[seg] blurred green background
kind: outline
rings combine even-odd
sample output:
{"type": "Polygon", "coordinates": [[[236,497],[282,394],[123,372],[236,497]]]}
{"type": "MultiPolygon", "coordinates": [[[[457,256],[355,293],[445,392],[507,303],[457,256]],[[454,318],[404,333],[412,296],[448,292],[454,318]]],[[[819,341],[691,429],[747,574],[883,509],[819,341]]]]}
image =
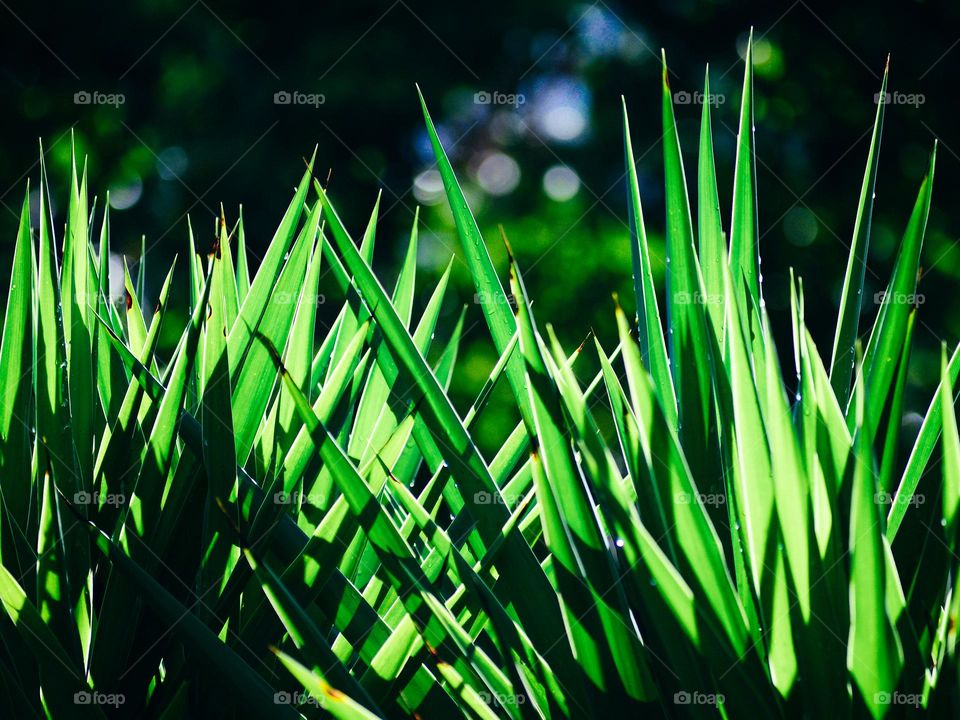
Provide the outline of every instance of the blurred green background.
{"type": "MultiPolygon", "coordinates": [[[[941,139],[933,208],[924,250],[919,342],[911,367],[912,410],[930,394],[942,339],[952,345],[960,335],[960,314],[952,312],[960,259],[957,243],[960,214],[952,210],[960,181],[960,131],[955,120],[954,80],[960,67],[960,5],[905,1],[885,9],[864,1],[825,4],[676,0],[643,3],[515,2],[457,3],[359,0],[331,4],[141,1],[91,6],[0,1],[1,83],[5,103],[0,150],[0,264],[5,287],[19,209],[28,176],[36,188],[41,137],[62,223],[72,129],[78,151],[89,158],[91,194],[111,193],[113,245],[133,262],[145,235],[149,289],[154,291],[175,253],[185,253],[188,212],[201,248],[209,246],[221,202],[231,223],[242,204],[251,252],[263,252],[313,146],[318,146],[317,168],[352,229],[360,234],[378,192],[383,191],[376,263],[386,285],[391,283],[417,206],[421,205],[421,287],[429,286],[459,248],[423,128],[414,83],[420,84],[500,269],[506,267],[497,225],[502,223],[521,264],[541,322],[551,321],[571,351],[593,328],[609,350],[613,345],[611,293],[618,291],[632,310],[620,108],[620,94],[626,97],[641,174],[641,189],[657,272],[662,275],[663,214],[659,52],[666,49],[674,92],[699,92],[707,62],[716,99],[714,127],[722,209],[729,215],[735,134],[748,29],[755,26],[757,157],[764,292],[782,352],[789,350],[788,273],[792,266],[805,279],[808,323],[827,358],[885,57],[892,52],[890,88],[904,101],[887,108],[862,327],[876,314],[872,294],[884,287],[935,136],[941,139]]],[[[445,335],[463,304],[468,305],[467,332],[454,398],[465,409],[495,360],[464,264],[455,260],[456,290],[448,302],[445,335]]],[[[694,178],[700,107],[694,102],[676,107],[689,180],[694,178]]],[[[329,323],[339,303],[330,302],[322,319],[329,323]]],[[[170,322],[171,343],[180,329],[170,322]]],[[[492,447],[500,432],[485,436],[492,447]]]]}

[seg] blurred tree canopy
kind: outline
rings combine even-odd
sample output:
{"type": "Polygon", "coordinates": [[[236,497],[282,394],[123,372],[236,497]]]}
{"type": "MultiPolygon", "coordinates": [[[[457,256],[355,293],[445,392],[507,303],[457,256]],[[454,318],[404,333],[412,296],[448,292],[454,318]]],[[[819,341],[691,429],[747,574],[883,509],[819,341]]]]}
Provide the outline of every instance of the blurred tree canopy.
{"type": "MultiPolygon", "coordinates": [[[[688,182],[695,177],[700,92],[707,62],[716,103],[714,122],[721,207],[728,216],[743,55],[750,26],[755,27],[757,156],[764,291],[767,304],[787,348],[789,267],[805,278],[808,320],[823,353],[828,354],[882,71],[888,53],[892,54],[890,90],[902,95],[886,114],[865,298],[884,287],[935,136],[941,139],[932,215],[924,248],[920,340],[912,367],[914,384],[934,378],[941,338],[952,345],[960,334],[960,314],[950,311],[960,265],[960,216],[951,210],[960,182],[960,131],[955,121],[952,80],[960,69],[960,5],[943,2],[902,2],[885,9],[865,0],[837,3],[700,0],[452,3],[374,0],[319,4],[150,0],[90,5],[0,1],[3,112],[0,153],[0,271],[7,276],[19,205],[29,176],[36,190],[40,137],[57,198],[69,177],[71,130],[79,154],[88,156],[91,194],[110,190],[114,247],[133,256],[145,235],[148,277],[156,278],[186,246],[188,212],[202,249],[210,244],[221,201],[229,222],[242,206],[252,252],[266,246],[310,152],[318,146],[317,168],[354,229],[362,229],[379,190],[383,192],[377,262],[390,279],[417,205],[422,206],[420,265],[428,276],[439,274],[459,247],[424,132],[414,83],[422,89],[500,268],[504,257],[496,226],[501,223],[519,258],[542,318],[555,318],[560,337],[573,348],[592,327],[609,342],[613,291],[631,299],[620,102],[625,95],[638,157],[648,234],[663,243],[660,48],[666,48],[684,148],[688,182]]],[[[493,361],[478,307],[469,312],[462,401],[481,383],[493,361]]],[[[461,303],[474,301],[464,264],[454,262],[461,303]]]]}

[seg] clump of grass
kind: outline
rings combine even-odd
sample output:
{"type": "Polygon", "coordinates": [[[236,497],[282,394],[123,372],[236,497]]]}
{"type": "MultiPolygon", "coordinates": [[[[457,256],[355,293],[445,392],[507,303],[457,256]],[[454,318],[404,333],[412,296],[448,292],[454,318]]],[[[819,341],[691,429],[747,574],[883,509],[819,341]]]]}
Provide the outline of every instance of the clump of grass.
{"type": "Polygon", "coordinates": [[[73,169],[65,233],[56,238],[43,168],[38,228],[24,200],[0,346],[0,600],[0,694],[5,712],[17,717],[420,717],[601,718],[648,710],[672,716],[883,716],[905,704],[945,712],[957,703],[957,510],[960,499],[960,449],[953,399],[960,355],[943,353],[941,381],[904,467],[896,453],[916,309],[899,299],[913,297],[932,188],[934,154],[907,225],[884,301],[862,343],[860,310],[884,107],[878,106],[834,338],[822,338],[824,356],[806,329],[802,282],[791,279],[793,367],[782,369],[761,294],[750,59],[747,54],[731,212],[725,223],[717,198],[709,104],[703,105],[694,226],[664,61],[663,101],[667,258],[666,294],[655,288],[626,113],[624,123],[636,315],[616,306],[618,338],[569,351],[535,315],[515,259],[505,289],[425,108],[427,127],[491,341],[500,357],[480,395],[465,413],[449,400],[464,320],[439,328],[449,269],[415,318],[417,225],[391,291],[371,270],[377,207],[357,244],[309,165],[252,280],[242,224],[221,220],[215,250],[203,259],[189,240],[191,315],[168,362],[156,356],[171,290],[172,267],[152,314],[143,312],[144,288],[127,274],[125,308],[108,301],[109,216],[93,221],[85,174],[73,169]],[[471,436],[497,383],[509,385],[520,420],[493,458],[482,456],[471,436]],[[333,274],[342,302],[332,329],[318,336],[316,297],[321,271],[333,274]],[[574,371],[583,353],[597,353],[602,371],[586,383],[574,371]],[[607,438],[597,427],[609,419],[616,433],[607,438]]]}

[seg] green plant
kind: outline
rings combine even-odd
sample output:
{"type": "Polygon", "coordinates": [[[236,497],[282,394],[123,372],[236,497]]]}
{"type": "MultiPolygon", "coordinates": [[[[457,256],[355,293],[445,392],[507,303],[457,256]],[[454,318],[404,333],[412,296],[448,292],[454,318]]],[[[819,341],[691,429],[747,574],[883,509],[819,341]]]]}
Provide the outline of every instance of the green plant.
{"type": "Polygon", "coordinates": [[[449,268],[415,320],[417,225],[392,292],[371,271],[377,208],[357,245],[309,166],[251,282],[242,224],[219,223],[219,239],[205,262],[189,239],[191,315],[172,357],[165,364],[155,353],[170,294],[172,267],[151,316],[143,314],[144,282],[125,275],[126,309],[108,300],[109,216],[94,228],[84,173],[73,172],[61,258],[58,254],[42,164],[39,225],[34,229],[24,200],[0,350],[0,600],[0,699],[14,716],[250,717],[600,717],[659,706],[664,714],[882,716],[906,703],[945,713],[957,703],[957,508],[960,501],[960,442],[953,405],[960,355],[943,353],[942,379],[905,466],[896,455],[915,314],[919,253],[931,201],[933,157],[901,244],[890,284],[862,351],[860,309],[884,105],[878,107],[831,357],[826,360],[805,328],[802,283],[791,281],[795,383],[785,381],[760,292],[751,59],[747,54],[728,249],[717,198],[709,104],[703,105],[694,229],[664,61],[663,104],[668,267],[665,324],[653,275],[625,111],[624,126],[637,322],[617,306],[618,345],[611,353],[596,338],[570,354],[535,317],[518,267],[511,257],[508,292],[498,276],[426,110],[424,114],[482,312],[500,359],[472,407],[463,415],[448,400],[465,316],[434,341],[449,268]],[[506,382],[521,419],[493,458],[482,457],[471,437],[495,385],[506,382]],[[344,298],[331,330],[316,338],[319,273],[331,272],[344,298]],[[597,353],[602,370],[585,384],[574,371],[583,353],[597,353]]]}

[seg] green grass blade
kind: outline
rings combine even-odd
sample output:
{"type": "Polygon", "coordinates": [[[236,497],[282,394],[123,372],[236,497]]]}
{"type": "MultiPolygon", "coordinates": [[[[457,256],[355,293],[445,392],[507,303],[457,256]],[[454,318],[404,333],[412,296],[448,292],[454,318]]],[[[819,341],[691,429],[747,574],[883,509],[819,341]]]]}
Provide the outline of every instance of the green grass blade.
{"type": "MultiPolygon", "coordinates": [[[[357,518],[383,566],[387,580],[399,594],[405,608],[423,628],[421,632],[434,649],[445,657],[445,661],[457,666],[460,672],[475,673],[496,692],[510,694],[509,683],[481,649],[470,644],[470,653],[466,652],[464,633],[442,602],[435,598],[431,587],[412,551],[369,487],[313,412],[301,391],[293,384],[289,375],[282,369],[283,382],[294,398],[301,418],[309,429],[323,461],[331,467],[331,472],[353,515],[357,518]]],[[[281,359],[274,350],[274,360],[282,370],[281,359]]]]}
{"type": "MultiPolygon", "coordinates": [[[[498,354],[502,355],[507,345],[516,331],[516,324],[500,280],[497,275],[485,243],[441,144],[424,99],[418,88],[418,93],[428,133],[460,239],[485,319],[498,354]]],[[[523,384],[523,366],[520,356],[515,356],[509,361],[506,373],[521,415],[527,425],[531,422],[531,411],[523,384]]]]}
{"type": "Polygon", "coordinates": [[[737,656],[747,652],[745,619],[735,596],[718,537],[704,504],[709,498],[700,491],[685,459],[678,437],[656,401],[650,377],[639,367],[637,348],[627,335],[625,318],[618,309],[624,360],[633,403],[626,413],[638,431],[639,447],[629,449],[630,465],[639,470],[639,475],[631,475],[638,499],[640,518],[655,534],[674,567],[691,579],[687,582],[701,603],[712,609],[728,637],[727,641],[737,656]]]}
{"type": "MultiPolygon", "coordinates": [[[[889,542],[893,544],[907,512],[912,504],[911,500],[927,468],[941,432],[943,420],[942,404],[936,395],[931,402],[925,415],[888,514],[886,526],[886,535],[889,542]]],[[[951,357],[946,371],[951,385],[955,385],[960,374],[960,346],[958,346],[951,357]]],[[[941,384],[938,393],[943,389],[941,384]]]]}
{"type": "Polygon", "coordinates": [[[753,79],[753,30],[751,30],[746,52],[744,80],[738,129],[736,161],[734,180],[730,240],[730,263],[734,289],[741,305],[746,308],[743,286],[756,307],[760,305],[759,256],[759,239],[757,205],[756,152],[754,136],[753,79]]]}
{"type": "Polygon", "coordinates": [[[224,643],[194,614],[165,589],[149,572],[128,556],[124,550],[105,535],[93,529],[96,546],[131,583],[137,595],[169,626],[210,672],[216,676],[226,693],[225,699],[238,709],[261,717],[296,718],[298,714],[293,709],[274,702],[274,689],[249,665],[224,643]]]}
{"type": "MultiPolygon", "coordinates": [[[[369,711],[356,701],[328,683],[319,668],[309,669],[298,662],[292,657],[282,652],[277,650],[276,655],[283,665],[299,683],[303,685],[320,706],[324,710],[337,720],[379,720],[379,716],[369,711]]],[[[282,700],[291,697],[289,693],[281,692],[276,695],[282,700]]]]}
{"type": "Polygon", "coordinates": [[[754,589],[759,592],[764,574],[763,564],[772,530],[774,503],[771,460],[756,387],[753,380],[748,346],[743,336],[740,312],[733,285],[732,270],[725,273],[726,336],[725,349],[727,356],[725,362],[731,386],[733,417],[726,420],[733,423],[733,437],[739,462],[735,478],[736,501],[743,514],[741,522],[754,589]]]}
{"type": "MultiPolygon", "coordinates": [[[[99,444],[97,457],[94,467],[94,476],[99,483],[102,492],[107,490],[113,481],[116,468],[128,467],[129,463],[122,460],[124,452],[128,451],[135,432],[139,429],[136,419],[144,395],[141,385],[131,372],[131,378],[119,410],[113,423],[105,428],[99,444]]],[[[157,310],[152,317],[150,327],[140,348],[139,361],[145,366],[155,365],[154,354],[160,339],[160,333],[165,315],[175,263],[171,267],[161,288],[158,298],[157,310]]],[[[128,353],[132,350],[126,347],[109,326],[107,321],[99,317],[100,326],[98,331],[114,348],[121,347],[128,353]]],[[[121,356],[118,360],[119,365],[126,367],[121,356]]],[[[142,404],[147,405],[150,397],[142,404]]]]}
{"type": "Polygon", "coordinates": [[[710,365],[707,347],[703,294],[697,271],[690,206],[665,57],[663,53],[662,78],[662,105],[667,243],[667,310],[671,366],[679,409],[679,426],[688,460],[698,477],[706,474],[705,469],[713,464],[709,456],[708,436],[711,390],[710,365]]]}
{"type": "Polygon", "coordinates": [[[882,511],[875,498],[877,491],[872,439],[866,417],[864,381],[860,377],[854,389],[857,426],[854,450],[855,458],[851,496],[850,542],[851,564],[851,621],[848,645],[848,665],[854,688],[854,707],[865,707],[874,718],[882,718],[890,708],[882,699],[896,689],[903,663],[903,652],[898,634],[888,614],[885,592],[888,568],[884,545],[882,511]]]}
{"type": "MultiPolygon", "coordinates": [[[[887,288],[880,297],[880,309],[864,357],[865,370],[863,378],[870,388],[870,394],[867,398],[866,417],[871,437],[875,437],[905,339],[909,315],[917,289],[920,255],[930,209],[936,154],[936,143],[931,156],[927,175],[921,185],[898,253],[893,275],[887,288]]],[[[848,427],[853,421],[854,413],[847,409],[848,427]]]]}
{"type": "Polygon", "coordinates": [[[958,507],[960,503],[960,437],[958,433],[952,379],[948,369],[945,344],[941,350],[941,384],[938,392],[943,420],[943,430],[944,466],[943,471],[944,479],[942,499],[945,524],[948,537],[956,537],[955,533],[958,507]]]}
{"type": "MultiPolygon", "coordinates": [[[[311,364],[314,353],[314,342],[318,305],[323,299],[319,293],[318,286],[322,265],[322,252],[323,234],[321,228],[318,232],[317,244],[314,248],[306,269],[293,323],[290,328],[289,339],[284,354],[285,364],[299,386],[306,385],[310,376],[311,364]]],[[[289,396],[279,393],[277,450],[283,454],[288,450],[298,428],[294,425],[295,409],[289,396]]]]}
{"type": "Polygon", "coordinates": [[[39,665],[44,679],[43,686],[44,702],[54,717],[103,718],[103,714],[97,706],[76,703],[76,694],[88,692],[82,668],[76,665],[63,647],[54,631],[30,601],[22,588],[4,565],[0,565],[0,601],[6,614],[32,651],[39,665]]]}
{"type": "MultiPolygon", "coordinates": [[[[317,186],[335,242],[357,284],[362,290],[366,302],[407,379],[418,389],[423,401],[422,411],[428,425],[448,451],[445,459],[457,476],[465,496],[470,498],[483,491],[499,498],[499,492],[482,457],[439,383],[393,309],[382,287],[357,250],[323,191],[317,186]]],[[[550,643],[562,633],[558,607],[545,606],[541,599],[549,593],[547,582],[529,547],[515,538],[508,541],[500,569],[511,601],[515,602],[518,614],[525,623],[532,638],[550,643]]],[[[486,543],[498,536],[509,515],[503,505],[498,503],[482,504],[471,502],[469,508],[486,543]]],[[[552,667],[563,666],[562,653],[556,659],[548,657],[552,667]]]]}
{"type": "MultiPolygon", "coordinates": [[[[884,114],[886,103],[881,100],[878,104],[867,159],[867,164],[863,180],[841,297],[830,366],[831,383],[841,405],[845,408],[849,399],[850,381],[855,361],[855,346],[858,333],[867,258],[870,236],[884,114]]],[[[878,97],[882,100],[886,94],[889,71],[889,60],[888,56],[878,97]]]]}
{"type": "Polygon", "coordinates": [[[339,691],[347,693],[372,711],[380,712],[374,702],[334,655],[329,645],[306,612],[296,601],[277,576],[269,568],[256,561],[248,549],[244,554],[255,573],[261,586],[282,622],[289,636],[303,657],[315,671],[326,674],[338,687],[339,691]]]}
{"type": "Polygon", "coordinates": [[[52,230],[48,214],[48,196],[45,169],[41,163],[41,186],[37,294],[37,323],[35,376],[37,447],[37,488],[40,505],[40,523],[37,541],[37,605],[45,621],[50,621],[72,655],[79,663],[86,647],[90,615],[87,579],[89,570],[88,544],[81,529],[61,516],[66,510],[57,489],[69,499],[84,491],[77,469],[71,418],[65,410],[69,408],[68,371],[61,312],[61,296],[52,230]],[[63,550],[64,546],[73,546],[73,551],[65,558],[63,550]]]}
{"type": "Polygon", "coordinates": [[[14,251],[9,288],[0,344],[0,474],[3,478],[0,493],[0,564],[16,571],[18,577],[25,577],[34,563],[33,539],[36,535],[36,519],[37,498],[32,476],[32,440],[30,432],[32,409],[33,335],[34,251],[31,237],[29,187],[22,206],[16,244],[14,251]]]}
{"type": "MultiPolygon", "coordinates": [[[[202,296],[181,339],[165,390],[155,400],[159,403],[156,416],[148,438],[145,456],[148,460],[141,465],[120,521],[119,541],[124,551],[149,570],[155,567],[165,548],[164,540],[158,537],[158,528],[165,524],[163,508],[178,506],[178,498],[188,489],[173,482],[177,454],[176,435],[182,425],[181,416],[201,337],[201,330],[212,283],[208,277],[202,296]]],[[[137,624],[139,609],[133,598],[131,585],[118,578],[108,585],[104,593],[100,620],[94,640],[92,673],[95,680],[102,682],[116,678],[122,673],[134,639],[133,627],[137,624]]],[[[202,457],[202,450],[198,446],[197,455],[202,457]]]]}
{"type": "Polygon", "coordinates": [[[534,461],[534,479],[547,547],[552,555],[554,583],[560,599],[572,652],[592,686],[587,692],[594,696],[599,713],[627,702],[644,700],[650,691],[647,666],[642,658],[638,639],[632,636],[629,623],[619,613],[617,583],[608,552],[611,542],[597,523],[588,492],[577,470],[572,448],[567,440],[558,389],[541,352],[539,336],[530,313],[528,298],[516,265],[511,261],[511,291],[517,302],[517,320],[521,352],[526,363],[527,385],[533,412],[535,453],[541,462],[534,461]]]}
{"type": "Polygon", "coordinates": [[[62,319],[67,361],[69,397],[73,438],[76,454],[78,484],[81,490],[89,490],[92,485],[94,418],[96,412],[94,370],[92,363],[94,313],[97,295],[93,281],[94,273],[89,254],[89,212],[87,198],[86,171],[78,185],[76,162],[74,157],[72,164],[71,188],[64,245],[63,265],[61,274],[62,294],[62,319]]]}
{"type": "MultiPolygon", "coordinates": [[[[258,286],[256,279],[228,341],[228,354],[230,361],[230,376],[233,381],[233,413],[237,461],[241,466],[246,464],[276,381],[276,372],[263,345],[255,340],[254,334],[264,335],[275,347],[283,347],[293,324],[299,298],[304,290],[304,275],[317,235],[321,213],[316,207],[299,235],[273,284],[268,287],[258,286]],[[256,316],[255,324],[246,328],[249,313],[256,316]]],[[[261,265],[257,278],[265,271],[265,265],[261,265]]],[[[302,182],[306,185],[309,179],[305,176],[302,182]]]]}
{"type": "Polygon", "coordinates": [[[236,457],[235,432],[231,400],[232,388],[227,351],[228,318],[230,305],[235,299],[230,290],[235,289],[234,268],[222,259],[228,246],[225,225],[221,224],[221,236],[210,277],[209,308],[205,322],[200,413],[203,442],[203,460],[207,484],[201,538],[203,557],[198,575],[198,594],[205,597],[211,588],[218,588],[217,593],[221,592],[239,558],[239,550],[233,545],[232,528],[239,524],[239,519],[226,517],[220,506],[229,500],[234,500],[237,494],[237,475],[234,463],[224,462],[224,458],[236,457]]]}
{"type": "MultiPolygon", "coordinates": [[[[312,158],[297,187],[295,195],[287,209],[262,261],[248,293],[244,299],[237,321],[228,338],[231,377],[238,377],[238,368],[245,361],[247,353],[252,346],[252,338],[257,331],[265,313],[278,278],[286,262],[287,255],[294,240],[296,227],[302,214],[305,199],[309,190],[313,162],[312,158]]],[[[238,443],[238,450],[242,450],[244,444],[238,443]]]]}
{"type": "Polygon", "coordinates": [[[628,180],[628,206],[630,213],[631,245],[634,284],[637,306],[637,317],[640,346],[644,363],[652,375],[664,409],[673,426],[677,425],[676,395],[667,354],[650,260],[649,248],[644,225],[637,172],[629,129],[625,100],[623,108],[624,142],[628,180]]]}
{"type": "Polygon", "coordinates": [[[763,418],[770,444],[770,454],[775,504],[798,603],[805,624],[810,624],[811,601],[810,596],[811,578],[810,574],[811,560],[809,553],[813,537],[810,525],[809,486],[790,416],[768,318],[764,313],[764,323],[767,327],[766,333],[767,371],[765,380],[766,396],[762,405],[764,412],[763,418]]]}
{"type": "MultiPolygon", "coordinates": [[[[324,242],[323,249],[331,271],[337,284],[346,295],[346,300],[343,306],[330,363],[327,369],[328,376],[340,358],[346,345],[351,339],[358,325],[369,317],[369,313],[361,301],[358,293],[331,243],[324,242]]],[[[368,263],[372,265],[376,233],[377,221],[382,193],[378,194],[361,242],[360,253],[368,263]]],[[[319,182],[315,180],[315,186],[319,188],[319,182]]]]}
{"type": "Polygon", "coordinates": [[[236,282],[236,272],[231,245],[232,233],[228,233],[226,221],[222,214],[223,210],[221,206],[220,231],[220,237],[214,248],[214,255],[218,254],[224,266],[224,309],[226,326],[228,333],[232,328],[239,313],[240,302],[236,282]]]}
{"type": "Polygon", "coordinates": [[[142,349],[147,333],[146,323],[140,305],[140,300],[130,275],[128,266],[124,260],[124,280],[126,312],[126,323],[127,337],[132,351],[139,355],[142,349]]]}
{"type": "Polygon", "coordinates": [[[137,276],[136,289],[138,297],[144,297],[145,290],[146,266],[146,237],[141,235],[140,251],[137,263],[137,276]]]}
{"type": "Polygon", "coordinates": [[[245,234],[243,219],[243,210],[241,205],[239,212],[237,227],[238,244],[237,251],[236,271],[237,293],[238,303],[242,306],[250,289],[251,285],[245,234]]]}
{"type": "Polygon", "coordinates": [[[704,287],[704,300],[717,338],[723,338],[723,267],[728,261],[726,242],[723,233],[715,165],[711,115],[711,98],[708,67],[705,73],[701,119],[697,187],[699,260],[702,268],[704,287]]]}
{"type": "MultiPolygon", "coordinates": [[[[105,425],[118,415],[127,381],[122,369],[115,361],[111,352],[109,339],[105,333],[99,331],[97,323],[93,322],[90,328],[93,332],[95,352],[96,378],[100,404],[103,410],[103,417],[98,417],[98,437],[102,432],[105,425]]],[[[104,213],[100,232],[99,253],[98,288],[96,292],[95,311],[104,317],[109,319],[112,310],[110,292],[110,223],[109,196],[104,208],[104,213]]]]}
{"type": "Polygon", "coordinates": [[[909,315],[904,341],[901,350],[901,354],[897,361],[897,367],[890,399],[885,432],[883,436],[880,469],[878,483],[882,492],[890,492],[894,465],[897,460],[902,423],[904,402],[917,312],[915,308],[909,315]]]}

